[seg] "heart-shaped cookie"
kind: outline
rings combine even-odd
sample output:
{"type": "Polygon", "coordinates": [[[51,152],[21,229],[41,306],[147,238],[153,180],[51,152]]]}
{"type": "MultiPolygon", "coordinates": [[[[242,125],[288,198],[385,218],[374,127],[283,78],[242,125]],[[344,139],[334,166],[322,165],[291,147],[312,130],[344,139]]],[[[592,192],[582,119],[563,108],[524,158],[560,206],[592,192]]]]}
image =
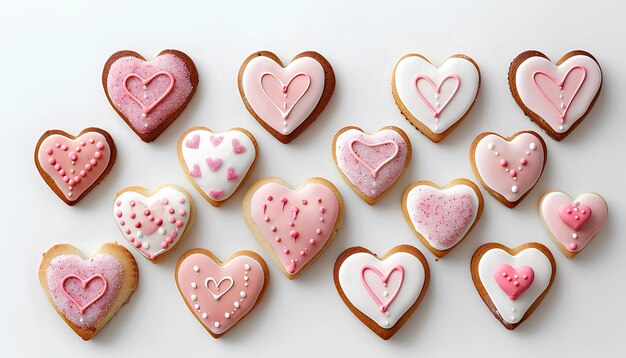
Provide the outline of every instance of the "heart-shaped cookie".
{"type": "Polygon", "coordinates": [[[141,254],[155,264],[162,259],[164,255],[172,250],[183,240],[194,219],[194,207],[191,197],[187,191],[181,187],[171,184],[166,184],[152,191],[136,186],[128,187],[117,194],[113,206],[113,216],[118,227],[124,236],[141,254]]]}
{"type": "Polygon", "coordinates": [[[434,142],[440,142],[458,126],[470,111],[478,95],[481,80],[479,66],[468,56],[459,54],[448,57],[440,67],[434,67],[427,58],[418,54],[409,54],[402,57],[395,66],[392,77],[392,91],[394,99],[402,114],[421,132],[434,142]]]}
{"type": "Polygon", "coordinates": [[[234,128],[222,133],[213,133],[210,129],[203,127],[194,127],[183,133],[178,142],[178,153],[181,164],[189,180],[200,193],[214,206],[219,206],[236,191],[248,176],[255,163],[258,149],[256,141],[253,135],[243,128],[234,128]]]}
{"type": "Polygon", "coordinates": [[[465,178],[457,178],[442,187],[428,181],[419,181],[409,186],[404,192],[402,200],[402,209],[407,222],[419,239],[434,254],[440,258],[449,253],[453,248],[467,237],[478,221],[482,214],[484,204],[482,195],[477,185],[465,178]]]}
{"type": "Polygon", "coordinates": [[[554,64],[543,53],[536,51],[526,51],[517,56],[510,65],[509,74],[509,83],[512,94],[518,104],[529,118],[536,123],[549,135],[556,140],[560,141],[569,135],[584,119],[588,115],[599,96],[603,80],[600,66],[596,59],[587,52],[578,50],[569,52],[554,64]]]}
{"type": "Polygon", "coordinates": [[[256,181],[246,193],[243,203],[243,213],[246,223],[257,240],[289,279],[293,279],[311,265],[326,249],[334,240],[336,232],[342,224],[344,210],[342,197],[336,187],[330,182],[323,178],[316,177],[307,179],[297,190],[291,189],[285,182],[277,178],[267,178],[256,181]]]}
{"type": "Polygon", "coordinates": [[[494,133],[488,132],[480,134],[473,142],[470,149],[470,159],[473,170],[476,176],[489,193],[509,208],[515,208],[535,185],[538,181],[544,169],[547,157],[547,150],[544,140],[536,133],[532,131],[521,131],[510,137],[506,138],[494,133]]]}
{"type": "Polygon", "coordinates": [[[268,51],[261,51],[252,54],[245,60],[240,69],[238,77],[238,86],[241,97],[246,107],[253,117],[271,134],[283,143],[288,143],[298,136],[316,119],[326,106],[332,96],[335,85],[335,76],[331,65],[323,56],[316,52],[310,51],[297,54],[288,65],[284,66],[276,55],[268,51]]]}
{"type": "Polygon", "coordinates": [[[87,259],[83,257],[79,250],[68,244],[55,245],[44,254],[38,272],[39,280],[50,302],[57,312],[70,327],[84,340],[88,340],[97,334],[117,312],[121,307],[129,301],[138,284],[138,270],[136,262],[131,253],[122,246],[114,243],[106,243],[100,247],[94,255],[87,259]]]}
{"type": "Polygon", "coordinates": [[[183,111],[195,93],[198,83],[198,72],[191,58],[179,50],[163,50],[154,60],[148,61],[138,53],[131,51],[119,51],[112,55],[105,64],[102,76],[102,81],[105,93],[111,105],[133,131],[145,142],[150,142],[157,138],[183,111]]]}
{"type": "Polygon", "coordinates": [[[261,299],[269,282],[269,271],[265,262],[259,255],[251,251],[239,251],[222,263],[210,251],[202,249],[192,249],[184,254],[177,263],[175,274],[176,283],[179,291],[189,309],[208,332],[215,338],[219,338],[237,324],[252,310],[261,299]]]}
{"type": "Polygon", "coordinates": [[[399,245],[392,249],[380,259],[368,250],[361,247],[352,247],[343,252],[336,261],[334,271],[334,280],[337,291],[344,302],[353,313],[369,328],[380,337],[386,340],[390,338],[399,330],[415,311],[421,302],[428,288],[430,280],[430,271],[428,263],[422,253],[415,247],[408,245],[399,245]]]}
{"type": "Polygon", "coordinates": [[[48,185],[60,199],[72,207],[91,191],[110,171],[115,161],[116,155],[116,146],[108,132],[98,128],[91,127],[83,130],[79,135],[75,136],[60,130],[48,130],[40,138],[35,149],[35,164],[40,174],[48,185]]]}
{"type": "Polygon", "coordinates": [[[545,193],[542,198],[539,205],[540,214],[545,225],[554,240],[565,254],[568,258],[572,258],[587,246],[587,245],[603,227],[606,221],[608,214],[608,207],[606,202],[600,195],[593,193],[586,193],[579,196],[575,199],[564,193],[557,191],[545,193]]]}
{"type": "Polygon", "coordinates": [[[394,185],[406,169],[410,161],[412,154],[410,141],[406,133],[399,128],[392,126],[384,127],[374,134],[370,135],[363,132],[359,127],[349,126],[341,129],[334,137],[332,146],[333,158],[335,164],[346,181],[359,196],[369,204],[373,205],[385,195],[394,185]]]}
{"type": "Polygon", "coordinates": [[[514,329],[524,321],[532,314],[551,288],[556,272],[556,262],[550,250],[540,243],[530,242],[512,249],[498,243],[487,243],[478,248],[471,260],[471,273],[474,284],[482,299],[498,320],[509,330],[514,329]]]}

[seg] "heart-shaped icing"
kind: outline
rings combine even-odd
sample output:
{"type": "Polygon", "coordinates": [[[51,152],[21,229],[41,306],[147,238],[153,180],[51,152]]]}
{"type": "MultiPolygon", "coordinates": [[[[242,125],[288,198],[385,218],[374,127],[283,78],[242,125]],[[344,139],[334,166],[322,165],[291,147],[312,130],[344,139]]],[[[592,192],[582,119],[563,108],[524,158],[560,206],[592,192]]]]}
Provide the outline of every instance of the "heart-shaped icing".
{"type": "Polygon", "coordinates": [[[262,258],[253,252],[247,251],[238,252],[223,264],[210,252],[202,249],[194,249],[182,256],[177,265],[175,277],[179,292],[196,318],[214,338],[218,338],[235,325],[250,312],[261,298],[269,279],[269,273],[266,265],[262,258]]]}
{"type": "Polygon", "coordinates": [[[191,59],[182,52],[173,50],[164,50],[153,61],[147,61],[136,53],[129,51],[121,51],[111,56],[105,66],[103,77],[103,84],[109,101],[118,113],[143,141],[150,141],[157,137],[183,110],[195,92],[198,81],[197,71],[191,59]]]}
{"type": "Polygon", "coordinates": [[[470,150],[472,163],[475,174],[492,195],[509,207],[515,207],[535,185],[542,174],[547,154],[545,143],[537,133],[530,131],[523,131],[509,138],[504,138],[494,133],[483,133],[475,139],[470,150]]]}
{"type": "Polygon", "coordinates": [[[534,270],[528,266],[513,267],[507,264],[502,264],[494,269],[494,277],[498,285],[508,296],[511,300],[515,300],[527,290],[532,285],[534,278],[534,270]]]}
{"type": "Polygon", "coordinates": [[[176,247],[185,235],[190,224],[193,220],[193,208],[190,196],[183,188],[172,185],[166,185],[152,192],[140,187],[130,187],[117,194],[113,207],[113,216],[118,227],[126,239],[145,257],[151,260],[155,260],[161,255],[176,247]]]}
{"type": "Polygon", "coordinates": [[[195,188],[212,204],[217,206],[233,195],[245,179],[252,168],[256,159],[257,151],[256,142],[252,134],[241,128],[234,128],[222,133],[213,133],[208,128],[200,127],[194,127],[185,132],[180,138],[178,147],[181,164],[195,188]],[[194,144],[190,148],[187,143],[194,144]]]}
{"type": "Polygon", "coordinates": [[[244,215],[248,225],[259,241],[268,251],[279,266],[290,279],[298,275],[303,269],[307,267],[321,254],[334,238],[336,231],[343,221],[343,209],[340,196],[333,184],[321,178],[310,178],[298,190],[292,190],[276,179],[269,178],[255,183],[248,191],[244,200],[244,215]]]}
{"type": "Polygon", "coordinates": [[[96,185],[101,181],[111,168],[115,160],[116,152],[115,145],[112,138],[106,131],[96,128],[87,128],[75,137],[62,131],[52,130],[44,133],[38,143],[35,151],[37,169],[48,184],[61,199],[69,205],[74,205],[81,199],[96,185]]]}
{"type": "Polygon", "coordinates": [[[540,213],[543,221],[549,231],[562,250],[571,258],[585,247],[602,228],[606,221],[608,214],[608,207],[604,199],[599,195],[592,193],[583,194],[574,199],[564,193],[555,191],[545,194],[540,203],[540,213]]]}

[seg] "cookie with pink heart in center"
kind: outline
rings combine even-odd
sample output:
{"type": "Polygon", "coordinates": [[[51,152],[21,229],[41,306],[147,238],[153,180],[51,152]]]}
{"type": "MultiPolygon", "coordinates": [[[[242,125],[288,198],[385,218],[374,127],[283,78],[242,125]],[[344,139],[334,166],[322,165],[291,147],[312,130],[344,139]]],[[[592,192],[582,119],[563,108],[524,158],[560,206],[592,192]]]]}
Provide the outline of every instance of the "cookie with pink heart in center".
{"type": "Polygon", "coordinates": [[[192,249],[184,254],[177,263],[175,274],[176,283],[179,291],[188,308],[207,331],[215,338],[220,337],[240,322],[247,314],[251,312],[260,301],[269,282],[269,271],[265,262],[259,255],[251,251],[240,251],[234,254],[223,263],[208,250],[200,249],[192,249]]]}
{"type": "Polygon", "coordinates": [[[587,117],[599,96],[603,80],[602,71],[597,61],[592,55],[585,51],[576,50],[566,54],[553,64],[547,56],[537,51],[527,51],[520,54],[512,61],[509,71],[509,83],[512,94],[518,104],[529,118],[540,126],[550,136],[558,142],[566,137],[587,117]]]}
{"type": "Polygon", "coordinates": [[[540,243],[530,242],[511,249],[499,243],[488,243],[479,247],[472,257],[470,267],[473,282],[482,299],[495,316],[507,329],[512,330],[526,320],[536,309],[550,290],[556,274],[556,262],[550,250],[540,243]]]}
{"type": "Polygon", "coordinates": [[[84,340],[88,340],[97,334],[117,312],[124,304],[128,303],[138,284],[138,270],[136,262],[131,253],[122,246],[114,243],[108,243],[101,246],[95,254],[89,258],[85,259],[77,248],[68,244],[55,245],[44,254],[38,272],[39,280],[50,302],[57,312],[70,327],[84,340]]]}
{"type": "Polygon", "coordinates": [[[195,93],[198,83],[198,72],[191,58],[179,50],[164,50],[154,59],[149,61],[136,52],[126,50],[117,52],[111,56],[105,64],[102,76],[102,83],[108,100],[115,110],[135,133],[145,142],[150,142],[157,138],[183,111],[195,93]]]}
{"type": "Polygon", "coordinates": [[[195,215],[193,202],[188,192],[182,187],[171,184],[166,184],[152,191],[137,186],[127,187],[116,195],[113,206],[113,217],[124,238],[130,243],[145,257],[154,263],[159,262],[167,253],[171,251],[183,240],[192,224],[195,215]]]}
{"type": "Polygon", "coordinates": [[[314,262],[334,240],[337,231],[343,223],[343,216],[344,210],[342,197],[336,187],[324,178],[314,177],[305,180],[299,188],[295,190],[291,189],[285,182],[277,178],[267,178],[256,181],[246,193],[243,203],[243,213],[246,223],[257,240],[272,258],[277,265],[289,279],[294,279],[314,262]]]}
{"type": "Polygon", "coordinates": [[[390,190],[407,168],[412,155],[410,140],[404,131],[397,127],[391,126],[382,128],[377,132],[371,135],[363,132],[359,127],[349,126],[338,131],[333,140],[332,149],[333,159],[336,166],[346,181],[357,194],[371,206],[379,200],[390,190]]]}
{"type": "Polygon", "coordinates": [[[587,193],[580,195],[576,198],[571,197],[565,193],[557,191],[545,193],[539,204],[539,209],[542,220],[544,224],[550,233],[553,239],[568,258],[572,258],[585,248],[589,243],[603,227],[608,216],[608,207],[606,202],[600,195],[593,193],[587,193]]]}
{"type": "Polygon", "coordinates": [[[323,56],[316,52],[310,51],[297,54],[288,65],[284,66],[276,55],[268,51],[260,51],[250,55],[241,66],[238,77],[238,85],[240,94],[245,106],[252,116],[271,134],[281,142],[288,143],[294,139],[313,123],[324,109],[332,96],[335,85],[335,76],[331,65],[323,56]]]}
{"type": "Polygon", "coordinates": [[[41,176],[58,197],[68,205],[73,206],[83,198],[99,183],[103,180],[110,171],[115,161],[117,152],[115,144],[109,133],[99,128],[90,127],[85,129],[79,134],[75,136],[60,130],[48,130],[40,138],[35,149],[35,164],[41,176]]]}
{"type": "Polygon", "coordinates": [[[477,185],[465,178],[457,178],[442,187],[428,181],[419,181],[409,186],[404,192],[402,200],[402,209],[407,222],[421,242],[428,247],[431,252],[440,258],[446,255],[468,236],[480,218],[482,214],[484,204],[482,195],[477,185]]]}
{"type": "Polygon", "coordinates": [[[183,133],[178,142],[178,154],[182,167],[191,183],[213,206],[219,206],[235,193],[248,176],[255,164],[258,150],[256,141],[253,135],[243,128],[232,128],[225,132],[219,133],[214,133],[206,127],[194,127],[183,133]]]}
{"type": "Polygon", "coordinates": [[[503,137],[495,133],[488,132],[480,134],[473,142],[470,149],[470,159],[473,170],[476,176],[489,193],[509,208],[513,208],[519,204],[536,184],[541,176],[547,160],[547,150],[545,142],[535,131],[521,131],[508,138],[503,137]]]}

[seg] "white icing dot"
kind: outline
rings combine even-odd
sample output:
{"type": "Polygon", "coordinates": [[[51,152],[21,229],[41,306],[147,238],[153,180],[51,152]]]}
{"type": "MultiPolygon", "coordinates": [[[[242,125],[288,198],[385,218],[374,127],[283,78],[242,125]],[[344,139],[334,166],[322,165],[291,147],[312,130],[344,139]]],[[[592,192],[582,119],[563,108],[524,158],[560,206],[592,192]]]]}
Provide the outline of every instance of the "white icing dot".
{"type": "Polygon", "coordinates": [[[158,230],[158,233],[162,235],[165,235],[166,232],[164,228],[160,227],[158,230]]]}
{"type": "Polygon", "coordinates": [[[383,294],[384,297],[388,297],[389,293],[388,291],[384,291],[383,294]]]}
{"type": "Polygon", "coordinates": [[[244,268],[247,272],[248,270],[249,272],[250,268],[249,264],[244,264],[244,268]]]}
{"type": "Polygon", "coordinates": [[[283,124],[285,127],[287,126],[288,122],[286,121],[284,121],[283,124]]]}
{"type": "Polygon", "coordinates": [[[497,151],[496,150],[494,154],[497,156],[499,156],[499,152],[497,151]]]}
{"type": "Polygon", "coordinates": [[[147,242],[143,242],[142,247],[143,249],[148,250],[150,248],[150,244],[147,242]]]}
{"type": "Polygon", "coordinates": [[[194,307],[197,311],[200,307],[200,305],[199,304],[195,304],[194,307]]]}
{"type": "Polygon", "coordinates": [[[206,319],[208,316],[208,314],[207,313],[203,313],[202,316],[202,318],[206,319]]]}
{"type": "Polygon", "coordinates": [[[243,284],[245,285],[243,286],[248,287],[248,283],[247,282],[243,284]]]}
{"type": "Polygon", "coordinates": [[[559,128],[559,130],[564,130],[564,126],[562,125],[560,125],[559,128]]]}
{"type": "Polygon", "coordinates": [[[191,282],[191,286],[194,290],[195,288],[196,290],[197,286],[196,282],[191,282]]]}
{"type": "Polygon", "coordinates": [[[197,296],[194,294],[191,295],[191,300],[193,301],[197,301],[197,296]]]}
{"type": "Polygon", "coordinates": [[[84,320],[85,319],[81,318],[80,317],[79,322],[83,323],[81,322],[84,322],[84,320]]]}
{"type": "Polygon", "coordinates": [[[234,307],[237,308],[241,307],[240,306],[240,303],[237,301],[234,302],[234,307]]]}
{"type": "Polygon", "coordinates": [[[147,88],[146,84],[145,86],[144,84],[143,89],[146,90],[147,88]]]}
{"type": "Polygon", "coordinates": [[[565,108],[565,106],[563,102],[561,102],[560,106],[562,107],[560,108],[565,108]]]}
{"type": "Polygon", "coordinates": [[[141,231],[137,231],[136,234],[137,237],[139,238],[143,237],[143,233],[141,231]]]}
{"type": "Polygon", "coordinates": [[[573,233],[572,236],[573,239],[577,239],[578,236],[577,233],[573,233]]]}
{"type": "Polygon", "coordinates": [[[530,151],[526,151],[526,155],[530,155],[530,151]]]}
{"type": "Polygon", "coordinates": [[[283,132],[286,133],[289,131],[287,129],[283,129],[283,132]]]}
{"type": "Polygon", "coordinates": [[[219,322],[215,322],[214,325],[215,328],[219,328],[220,326],[219,322]]]}
{"type": "Polygon", "coordinates": [[[141,116],[145,118],[147,117],[146,113],[142,113],[141,116]]]}
{"type": "Polygon", "coordinates": [[[249,279],[249,277],[248,276],[244,276],[244,281],[248,281],[249,279]]]}
{"type": "Polygon", "coordinates": [[[229,319],[230,317],[230,315],[227,311],[224,315],[226,319],[229,319]]]}
{"type": "Polygon", "coordinates": [[[197,266],[193,266],[193,270],[196,272],[199,272],[199,267],[197,266]]]}
{"type": "Polygon", "coordinates": [[[384,326],[389,326],[389,321],[385,321],[384,324],[384,326]]]}
{"type": "Polygon", "coordinates": [[[438,103],[437,101],[435,104],[435,107],[439,107],[440,105],[439,101],[438,103]]]}
{"type": "Polygon", "coordinates": [[[518,167],[518,171],[522,171],[522,167],[520,167],[522,166],[518,167]]]}
{"type": "Polygon", "coordinates": [[[511,190],[513,193],[517,193],[518,191],[518,186],[515,185],[511,187],[511,190]]]}
{"type": "Polygon", "coordinates": [[[515,308],[513,306],[511,309],[512,312],[515,312],[515,308]]]}
{"type": "Polygon", "coordinates": [[[530,146],[530,149],[534,151],[535,149],[536,151],[537,145],[534,143],[530,143],[529,148],[530,146]]]}
{"type": "Polygon", "coordinates": [[[515,320],[515,316],[513,314],[511,317],[511,320],[515,320]]]}
{"type": "Polygon", "coordinates": [[[246,297],[246,293],[243,291],[241,291],[240,294],[241,297],[244,298],[246,297]]]}
{"type": "Polygon", "coordinates": [[[495,149],[495,145],[494,144],[490,142],[489,144],[488,142],[488,148],[489,150],[493,150],[495,149]]]}
{"type": "Polygon", "coordinates": [[[436,92],[434,96],[436,100],[437,99],[439,98],[439,94],[437,93],[436,92]]]}

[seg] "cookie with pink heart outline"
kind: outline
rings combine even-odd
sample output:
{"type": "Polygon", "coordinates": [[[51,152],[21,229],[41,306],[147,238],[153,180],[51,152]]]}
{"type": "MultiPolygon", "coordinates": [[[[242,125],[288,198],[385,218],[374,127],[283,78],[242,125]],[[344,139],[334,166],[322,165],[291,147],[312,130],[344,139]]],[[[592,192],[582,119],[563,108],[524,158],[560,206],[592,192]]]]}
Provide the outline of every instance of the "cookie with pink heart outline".
{"type": "Polygon", "coordinates": [[[214,133],[206,127],[193,127],[184,132],[178,142],[178,157],[188,179],[210,204],[217,207],[226,201],[229,197],[233,195],[250,174],[256,162],[258,149],[256,140],[253,135],[243,128],[233,128],[221,133],[214,133]]]}
{"type": "Polygon", "coordinates": [[[516,101],[526,115],[543,129],[549,136],[558,141],[565,138],[586,118],[599,96],[603,80],[602,71],[597,60],[589,52],[577,50],[566,54],[553,64],[547,56],[538,51],[526,51],[517,56],[510,65],[508,78],[511,92],[516,101]]]}
{"type": "Polygon", "coordinates": [[[442,187],[429,181],[418,181],[409,186],[404,192],[402,199],[402,209],[407,222],[420,241],[434,254],[440,259],[451,251],[462,241],[467,237],[481,217],[484,204],[482,195],[477,185],[465,178],[457,178],[442,187]]]}
{"type": "Polygon", "coordinates": [[[336,187],[326,179],[315,177],[305,180],[298,189],[293,190],[285,182],[278,178],[270,177],[255,182],[246,193],[243,202],[243,214],[245,222],[256,239],[271,257],[276,264],[289,279],[293,279],[312,265],[319,256],[325,251],[335,238],[336,232],[343,223],[344,206],[342,198],[336,187]]]}
{"type": "Polygon", "coordinates": [[[333,276],[336,288],[341,298],[355,316],[377,335],[386,340],[390,338],[402,327],[415,311],[425,295],[430,283],[430,270],[426,258],[417,248],[409,245],[400,245],[393,248],[380,259],[370,251],[362,247],[353,247],[346,250],[336,259],[333,276]]]}
{"type": "Polygon", "coordinates": [[[408,167],[412,154],[410,140],[404,131],[397,127],[391,126],[384,127],[372,135],[365,133],[358,127],[348,126],[338,131],[333,140],[332,149],[333,159],[336,166],[346,181],[357,194],[370,205],[374,204],[384,196],[393,186],[408,167]]]}
{"type": "Polygon", "coordinates": [[[250,251],[240,251],[235,253],[223,263],[209,251],[204,249],[192,249],[184,254],[178,261],[174,275],[178,289],[187,306],[194,316],[214,338],[218,338],[234,327],[247,315],[252,311],[261,300],[269,283],[269,270],[264,260],[257,253],[250,251]]]}
{"type": "Polygon", "coordinates": [[[544,224],[551,235],[553,239],[568,258],[572,258],[582,251],[603,227],[608,216],[608,207],[606,202],[600,195],[593,193],[588,193],[582,194],[575,198],[571,197],[565,193],[558,191],[555,191],[544,194],[540,202],[539,207],[540,215],[544,224]]]}
{"type": "Polygon", "coordinates": [[[138,284],[138,270],[136,262],[131,253],[124,247],[115,243],[106,243],[99,248],[94,255],[86,259],[82,255],[74,246],[67,244],[55,245],[44,253],[38,271],[38,278],[51,304],[64,321],[84,340],[88,340],[94,336],[103,328],[122,306],[128,303],[138,284]]]}
{"type": "Polygon", "coordinates": [[[136,52],[125,50],[114,53],[106,62],[103,70],[102,81],[105,93],[111,105],[128,126],[145,142],[150,142],[157,138],[183,111],[195,93],[198,83],[198,73],[196,67],[191,58],[181,51],[168,49],[161,51],[154,60],[149,61],[136,52]]]}
{"type": "Polygon", "coordinates": [[[284,66],[276,55],[268,51],[260,51],[250,55],[243,63],[240,69],[238,77],[238,86],[241,97],[248,111],[269,133],[283,143],[289,143],[299,135],[314,122],[329,102],[335,87],[335,76],[331,64],[320,54],[310,50],[296,55],[288,65],[284,66]]]}
{"type": "Polygon", "coordinates": [[[192,198],[184,188],[171,184],[165,184],[152,191],[138,186],[127,187],[116,195],[113,206],[112,211],[115,222],[126,240],[132,244],[141,254],[153,263],[157,263],[168,253],[177,247],[186,235],[194,220],[195,212],[192,198]]]}
{"type": "Polygon", "coordinates": [[[73,206],[83,198],[99,183],[103,180],[110,171],[115,161],[117,152],[115,144],[109,133],[99,128],[91,127],[85,129],[75,136],[60,130],[48,130],[40,138],[35,149],[35,164],[41,176],[58,197],[68,205],[73,206]]]}

